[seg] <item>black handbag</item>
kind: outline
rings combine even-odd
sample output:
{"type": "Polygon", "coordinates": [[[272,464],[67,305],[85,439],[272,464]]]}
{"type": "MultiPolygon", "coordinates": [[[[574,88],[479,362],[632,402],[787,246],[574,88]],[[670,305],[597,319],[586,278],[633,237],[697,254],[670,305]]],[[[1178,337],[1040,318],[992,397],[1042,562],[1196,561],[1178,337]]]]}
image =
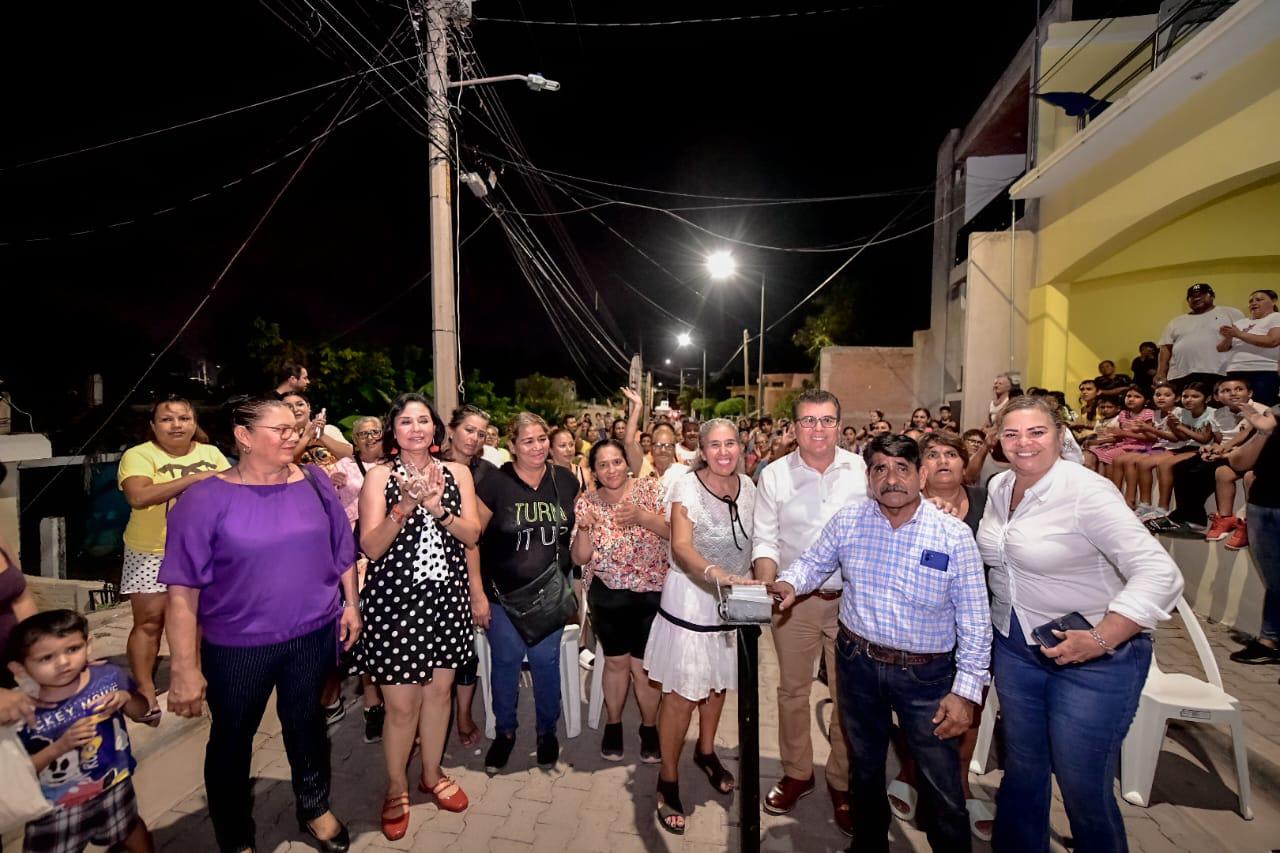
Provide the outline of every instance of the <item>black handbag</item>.
{"type": "MultiPolygon", "coordinates": [[[[551,564],[535,579],[510,592],[503,593],[494,585],[495,596],[526,645],[533,646],[564,626],[578,611],[577,600],[570,583],[560,565],[558,520],[555,540],[555,556],[551,564]]],[[[554,466],[548,464],[547,475],[551,477],[557,508],[560,508],[560,499],[554,466]]]]}

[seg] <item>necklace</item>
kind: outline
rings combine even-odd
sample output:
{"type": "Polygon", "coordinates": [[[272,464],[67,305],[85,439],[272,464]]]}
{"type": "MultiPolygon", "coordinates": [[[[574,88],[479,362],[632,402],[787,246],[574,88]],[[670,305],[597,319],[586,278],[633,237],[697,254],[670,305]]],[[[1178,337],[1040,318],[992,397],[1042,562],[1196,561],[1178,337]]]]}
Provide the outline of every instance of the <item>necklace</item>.
{"type": "MultiPolygon", "coordinates": [[[[256,483],[252,485],[277,485],[283,483],[287,483],[292,469],[292,465],[286,465],[282,470],[284,473],[283,479],[279,482],[270,482],[256,483]]],[[[235,470],[238,478],[242,485],[250,485],[244,478],[243,471],[241,464],[237,463],[235,470]]]]}

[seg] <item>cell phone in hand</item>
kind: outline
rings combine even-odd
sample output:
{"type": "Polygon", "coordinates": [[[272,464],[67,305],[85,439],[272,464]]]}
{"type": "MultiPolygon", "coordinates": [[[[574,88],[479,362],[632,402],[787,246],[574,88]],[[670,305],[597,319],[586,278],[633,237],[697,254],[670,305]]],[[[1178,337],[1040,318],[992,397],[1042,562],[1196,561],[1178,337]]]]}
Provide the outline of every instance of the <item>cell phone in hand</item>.
{"type": "Polygon", "coordinates": [[[1061,643],[1062,639],[1056,636],[1052,631],[1088,630],[1094,627],[1089,621],[1078,612],[1072,612],[1033,629],[1032,635],[1039,644],[1046,648],[1051,648],[1061,643]]]}
{"type": "MultiPolygon", "coordinates": [[[[322,408],[318,416],[319,420],[325,418],[327,409],[326,408],[322,408]]],[[[323,428],[318,426],[316,429],[316,438],[320,438],[322,433],[323,428]]]]}

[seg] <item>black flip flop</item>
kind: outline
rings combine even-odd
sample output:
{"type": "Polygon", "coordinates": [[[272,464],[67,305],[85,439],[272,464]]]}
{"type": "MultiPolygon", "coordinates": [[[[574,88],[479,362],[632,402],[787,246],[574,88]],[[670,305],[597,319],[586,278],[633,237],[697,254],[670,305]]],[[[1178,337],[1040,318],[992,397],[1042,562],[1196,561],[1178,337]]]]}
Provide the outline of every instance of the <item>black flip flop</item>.
{"type": "Polygon", "coordinates": [[[714,751],[705,755],[701,754],[695,748],[692,762],[706,774],[712,787],[721,795],[731,795],[735,787],[734,777],[724,768],[714,751]],[[724,786],[727,781],[729,786],[727,791],[724,786]]]}

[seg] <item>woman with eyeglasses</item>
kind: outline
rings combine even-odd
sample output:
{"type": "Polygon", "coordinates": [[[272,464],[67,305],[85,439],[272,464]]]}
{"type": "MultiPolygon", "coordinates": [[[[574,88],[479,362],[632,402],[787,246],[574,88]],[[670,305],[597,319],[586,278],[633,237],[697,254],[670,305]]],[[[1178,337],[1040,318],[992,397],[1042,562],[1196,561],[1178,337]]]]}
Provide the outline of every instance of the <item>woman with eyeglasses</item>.
{"type": "Polygon", "coordinates": [[[474,661],[474,638],[466,548],[477,544],[480,528],[472,479],[466,465],[436,460],[434,453],[444,434],[443,425],[427,399],[416,392],[399,395],[387,415],[383,440],[386,462],[367,473],[360,497],[361,548],[370,558],[367,583],[361,594],[361,611],[367,626],[359,651],[361,667],[381,689],[387,709],[382,742],[386,762],[387,784],[381,817],[382,833],[391,841],[405,836],[410,818],[407,768],[416,735],[421,744],[422,774],[417,788],[432,797],[439,809],[458,813],[468,808],[469,799],[458,783],[442,772],[441,764],[452,705],[454,674],[474,661]]]}
{"type": "Polygon", "coordinates": [[[328,423],[326,414],[323,410],[313,419],[309,399],[299,391],[290,391],[281,396],[281,400],[294,414],[299,440],[295,449],[295,462],[302,464],[316,464],[328,472],[332,471],[340,458],[353,456],[354,452],[352,445],[347,442],[338,428],[328,423]]]}
{"type": "Polygon", "coordinates": [[[187,400],[175,398],[156,402],[152,408],[148,440],[125,451],[118,466],[117,482],[132,510],[124,534],[124,550],[120,594],[128,596],[134,620],[127,643],[129,666],[141,694],[149,700],[149,711],[142,721],[157,725],[161,712],[156,697],[154,678],[164,624],[164,613],[167,602],[166,587],[158,581],[158,572],[163,561],[168,513],[187,488],[231,467],[220,450],[211,444],[197,423],[195,410],[187,400]]]}
{"type": "Polygon", "coordinates": [[[671,534],[670,563],[663,587],[658,616],[652,624],[643,662],[651,680],[661,683],[662,697],[658,719],[661,759],[658,781],[658,822],[665,831],[681,836],[685,830],[687,813],[680,799],[678,769],[681,753],[695,710],[699,718],[699,733],[693,760],[719,795],[730,795],[736,782],[714,753],[715,737],[727,690],[737,687],[736,636],[732,628],[724,625],[717,610],[717,588],[737,583],[751,583],[752,528],[756,489],[749,478],[738,472],[742,453],[735,424],[719,417],[702,423],[699,432],[700,460],[696,469],[676,479],[666,496],[671,534]]]}
{"type": "Polygon", "coordinates": [[[323,683],[335,664],[338,646],[349,649],[362,630],[356,602],[355,545],[351,528],[329,478],[314,466],[299,467],[293,461],[300,439],[292,410],[276,399],[255,399],[238,404],[231,415],[239,459],[235,467],[191,486],[169,513],[167,539],[159,580],[169,586],[166,621],[172,660],[168,709],[184,718],[200,716],[206,697],[212,718],[203,771],[209,811],[218,848],[235,852],[256,847],[250,772],[253,739],[273,691],[290,768],[299,830],[311,836],[325,853],[346,853],[350,834],[329,808],[330,780],[329,744],[320,700],[323,683]]]}

